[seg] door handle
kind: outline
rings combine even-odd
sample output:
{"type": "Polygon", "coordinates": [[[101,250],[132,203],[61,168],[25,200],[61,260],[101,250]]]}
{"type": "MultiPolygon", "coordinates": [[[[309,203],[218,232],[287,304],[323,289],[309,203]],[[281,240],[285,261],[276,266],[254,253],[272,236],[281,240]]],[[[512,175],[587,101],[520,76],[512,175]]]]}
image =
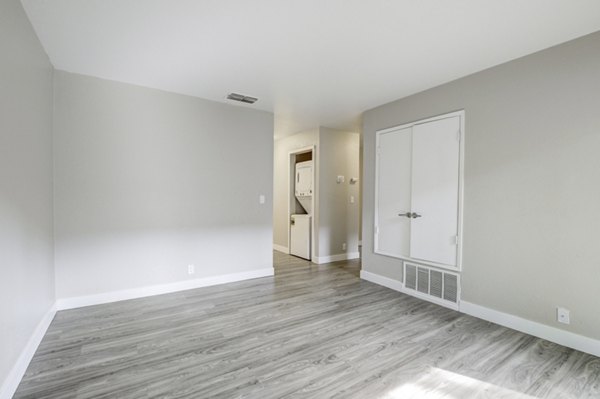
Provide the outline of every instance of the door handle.
{"type": "Polygon", "coordinates": [[[418,218],[423,216],[414,212],[407,212],[405,213],[401,213],[397,215],[400,216],[410,218],[418,218]]]}

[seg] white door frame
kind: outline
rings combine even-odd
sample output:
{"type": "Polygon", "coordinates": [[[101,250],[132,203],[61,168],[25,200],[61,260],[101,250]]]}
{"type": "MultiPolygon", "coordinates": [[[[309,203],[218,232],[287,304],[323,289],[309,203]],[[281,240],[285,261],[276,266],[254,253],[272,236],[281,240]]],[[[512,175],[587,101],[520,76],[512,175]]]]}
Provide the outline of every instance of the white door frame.
{"type": "Polygon", "coordinates": [[[313,191],[311,199],[311,207],[312,211],[311,216],[311,247],[310,251],[311,255],[311,262],[316,256],[317,230],[315,226],[317,225],[317,217],[318,211],[316,207],[317,202],[316,197],[318,190],[316,155],[316,145],[311,145],[296,149],[292,151],[288,152],[288,193],[287,222],[287,232],[288,254],[291,252],[291,227],[290,222],[293,208],[295,205],[295,193],[293,184],[295,177],[295,165],[296,155],[311,152],[313,165],[312,169],[313,179],[313,191]]]}
{"type": "Polygon", "coordinates": [[[376,143],[375,182],[373,242],[374,253],[430,266],[456,271],[462,271],[462,254],[463,232],[463,210],[464,188],[464,174],[465,118],[465,110],[461,110],[444,114],[420,120],[405,124],[383,129],[376,131],[376,143]],[[458,227],[457,232],[458,238],[456,267],[451,266],[434,262],[430,262],[383,252],[379,251],[377,246],[378,242],[378,193],[379,189],[378,185],[379,167],[379,147],[380,135],[394,131],[407,128],[411,128],[416,125],[443,119],[451,118],[456,116],[460,117],[460,138],[459,159],[458,222],[458,227]]]}

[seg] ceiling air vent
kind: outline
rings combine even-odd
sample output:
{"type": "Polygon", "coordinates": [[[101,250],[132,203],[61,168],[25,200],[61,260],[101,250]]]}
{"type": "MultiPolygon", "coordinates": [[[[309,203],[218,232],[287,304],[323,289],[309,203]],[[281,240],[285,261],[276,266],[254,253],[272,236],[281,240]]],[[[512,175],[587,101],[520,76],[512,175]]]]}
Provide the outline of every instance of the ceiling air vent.
{"type": "Polygon", "coordinates": [[[258,99],[254,97],[244,95],[236,93],[231,93],[227,95],[227,99],[228,99],[245,103],[251,104],[255,103],[258,99]]]}

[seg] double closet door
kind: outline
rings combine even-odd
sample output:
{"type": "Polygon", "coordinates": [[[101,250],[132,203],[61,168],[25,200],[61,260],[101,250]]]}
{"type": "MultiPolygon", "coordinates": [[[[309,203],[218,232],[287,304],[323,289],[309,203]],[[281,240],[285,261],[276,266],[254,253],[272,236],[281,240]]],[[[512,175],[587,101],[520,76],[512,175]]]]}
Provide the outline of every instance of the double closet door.
{"type": "Polygon", "coordinates": [[[461,182],[461,144],[464,113],[459,112],[424,121],[385,130],[377,132],[377,152],[375,230],[375,252],[408,260],[422,261],[436,265],[459,269],[459,262],[461,182]]]}

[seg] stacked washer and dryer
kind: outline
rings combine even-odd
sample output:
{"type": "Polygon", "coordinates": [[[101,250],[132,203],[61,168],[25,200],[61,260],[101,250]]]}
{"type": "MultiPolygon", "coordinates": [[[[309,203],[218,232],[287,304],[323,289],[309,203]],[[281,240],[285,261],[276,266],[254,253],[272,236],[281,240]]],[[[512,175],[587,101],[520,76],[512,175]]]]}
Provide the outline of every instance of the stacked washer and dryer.
{"type": "Polygon", "coordinates": [[[291,215],[290,226],[290,254],[309,260],[311,259],[311,232],[312,210],[313,182],[313,161],[298,162],[295,166],[294,190],[296,199],[306,213],[297,213],[291,215]]]}

